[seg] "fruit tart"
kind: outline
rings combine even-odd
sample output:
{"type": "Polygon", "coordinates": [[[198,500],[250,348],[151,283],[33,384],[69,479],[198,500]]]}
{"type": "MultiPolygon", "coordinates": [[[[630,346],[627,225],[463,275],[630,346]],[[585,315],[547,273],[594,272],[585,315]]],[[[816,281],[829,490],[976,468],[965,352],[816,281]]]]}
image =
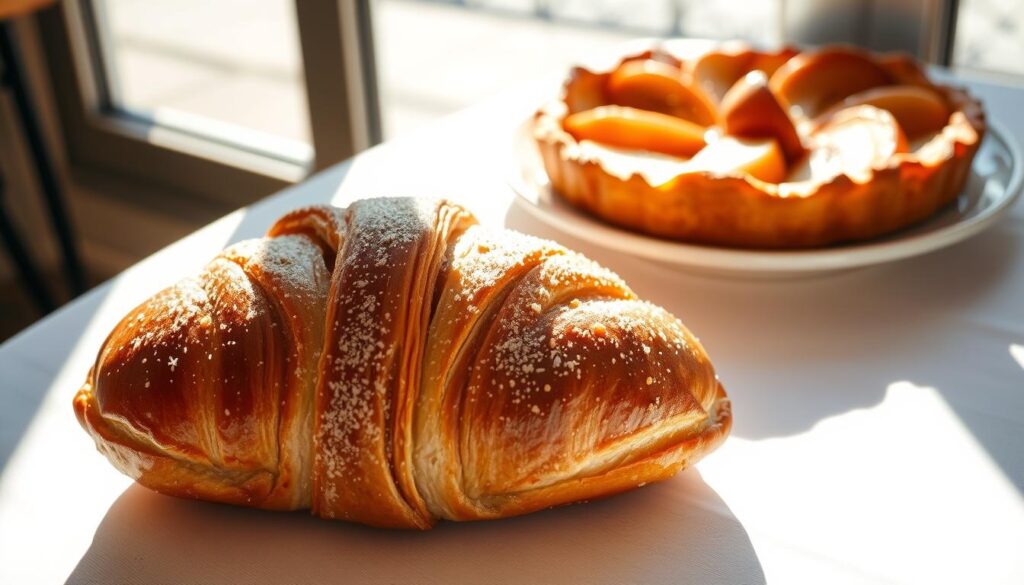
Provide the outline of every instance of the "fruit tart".
{"type": "Polygon", "coordinates": [[[802,53],[790,48],[769,52],[728,44],[687,60],[663,48],[625,57],[610,72],[573,68],[560,99],[545,106],[534,116],[533,133],[554,190],[567,201],[613,224],[656,236],[697,243],[748,248],[808,248],[877,237],[924,220],[958,196],[969,174],[971,163],[986,130],[981,104],[963,90],[932,83],[913,59],[903,55],[878,55],[839,45],[802,53]]]}

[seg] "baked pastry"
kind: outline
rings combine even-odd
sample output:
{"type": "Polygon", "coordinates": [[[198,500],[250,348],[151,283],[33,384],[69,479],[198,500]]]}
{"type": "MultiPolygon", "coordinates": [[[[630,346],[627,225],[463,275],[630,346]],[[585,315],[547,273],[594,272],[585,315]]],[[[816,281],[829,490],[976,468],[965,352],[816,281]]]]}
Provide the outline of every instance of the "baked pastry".
{"type": "Polygon", "coordinates": [[[576,67],[565,85],[562,98],[542,108],[534,118],[533,132],[554,190],[568,202],[611,223],[656,236],[697,243],[752,248],[801,248],[872,238],[924,220],[954,199],[963,187],[986,127],[980,103],[962,90],[932,83],[911,58],[900,55],[875,55],[849,47],[830,47],[802,54],[791,48],[769,53],[733,43],[688,60],[661,48],[626,57],[610,71],[598,72],[576,67]]]}
{"type": "Polygon", "coordinates": [[[721,444],[731,427],[731,406],[700,343],[668,312],[638,299],[615,274],[556,244],[509,231],[482,229],[468,211],[452,203],[400,198],[362,200],[345,209],[315,206],[282,217],[263,238],[239,243],[222,252],[199,274],[160,292],[129,313],[108,337],[73,405],[79,421],[113,465],[147,487],[167,494],[276,510],[311,509],[314,514],[380,526],[426,529],[439,519],[466,520],[497,518],[609,495],[669,477],[721,444]]]}

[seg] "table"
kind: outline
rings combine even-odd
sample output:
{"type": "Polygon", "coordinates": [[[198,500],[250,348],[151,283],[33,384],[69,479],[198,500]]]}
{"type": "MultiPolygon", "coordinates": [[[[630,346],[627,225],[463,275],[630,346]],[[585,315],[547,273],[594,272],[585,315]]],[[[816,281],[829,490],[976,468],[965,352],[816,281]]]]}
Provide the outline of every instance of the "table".
{"type": "MultiPolygon", "coordinates": [[[[0,347],[0,583],[193,583],[374,582],[459,583],[1023,583],[1024,572],[1024,207],[979,237],[927,256],[867,269],[801,280],[767,281],[729,280],[675,272],[555,233],[518,206],[505,182],[511,133],[553,87],[540,83],[358,156],[265,201],[231,214],[147,259],[0,347]],[[500,522],[441,525],[430,533],[391,532],[317,520],[303,513],[271,513],[168,498],[135,486],[100,457],[74,418],[70,401],[105,335],[130,306],[199,267],[227,243],[258,235],[282,212],[303,204],[396,194],[439,195],[463,201],[486,222],[556,239],[617,270],[641,296],[670,309],[702,338],[734,402],[735,424],[731,439],[699,465],[666,482],[603,501],[500,522]]],[[[1024,140],[1023,89],[973,80],[969,84],[1010,132],[1024,140]]]]}

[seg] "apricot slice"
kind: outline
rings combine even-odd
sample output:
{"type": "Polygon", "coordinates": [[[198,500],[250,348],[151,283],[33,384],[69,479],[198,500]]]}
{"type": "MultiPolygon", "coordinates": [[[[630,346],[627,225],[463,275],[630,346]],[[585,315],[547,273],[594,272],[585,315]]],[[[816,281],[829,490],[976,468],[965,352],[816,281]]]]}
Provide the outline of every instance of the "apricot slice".
{"type": "Polygon", "coordinates": [[[807,155],[791,171],[788,181],[826,181],[840,174],[845,174],[856,180],[863,181],[869,179],[872,169],[885,167],[896,153],[907,152],[907,140],[894,116],[887,111],[868,105],[862,105],[844,109],[837,112],[811,136],[811,147],[807,155]]]}
{"type": "Polygon", "coordinates": [[[570,73],[569,79],[565,86],[565,93],[564,100],[570,112],[578,112],[588,110],[606,104],[606,97],[603,92],[606,85],[607,75],[595,73],[581,67],[574,67],[570,73]]]}
{"type": "Polygon", "coordinates": [[[656,152],[681,157],[690,157],[705,146],[705,128],[687,120],[661,113],[620,106],[602,106],[597,108],[569,115],[563,122],[564,129],[578,141],[589,140],[615,147],[656,152]]]}
{"type": "Polygon", "coordinates": [[[890,112],[911,141],[923,135],[933,133],[944,127],[949,120],[950,110],[940,94],[927,88],[910,85],[899,85],[874,88],[848,97],[819,116],[818,121],[823,123],[840,110],[857,105],[871,105],[890,112]]]}
{"type": "Polygon", "coordinates": [[[686,166],[689,171],[708,171],[720,174],[731,174],[746,173],[763,181],[771,183],[781,183],[786,175],[786,166],[784,156],[777,142],[773,139],[759,140],[750,140],[731,137],[724,137],[710,143],[693,157],[686,166]]]}
{"type": "Polygon", "coordinates": [[[804,150],[801,139],[791,119],[768,86],[768,79],[765,73],[760,71],[750,71],[727,92],[722,101],[720,111],[724,131],[730,135],[751,138],[771,138],[777,140],[787,159],[792,162],[803,156],[804,150]]]}
{"type": "Polygon", "coordinates": [[[711,52],[702,56],[694,63],[691,74],[695,84],[715,103],[720,103],[730,87],[748,71],[751,58],[749,54],[736,55],[717,52],[711,52]]]}
{"type": "Polygon", "coordinates": [[[891,83],[887,72],[865,53],[849,48],[837,47],[798,55],[783,65],[770,77],[769,87],[788,107],[789,114],[797,118],[814,118],[825,109],[850,95],[891,83]]]}
{"type": "Polygon", "coordinates": [[[799,54],[799,50],[789,47],[785,47],[774,53],[755,53],[751,67],[752,70],[758,70],[763,71],[769,78],[778,69],[793,57],[799,54]]]}
{"type": "Polygon", "coordinates": [[[681,69],[666,63],[650,59],[625,62],[619,66],[609,77],[607,88],[608,99],[613,104],[658,112],[676,116],[703,126],[709,126],[715,124],[715,113],[713,107],[706,98],[683,83],[681,69]]]}
{"type": "Polygon", "coordinates": [[[795,49],[785,48],[776,53],[755,53],[745,44],[726,45],[719,49],[703,54],[694,61],[689,71],[694,84],[701,91],[714,103],[720,103],[730,88],[747,73],[754,70],[759,70],[770,76],[782,65],[798,53],[795,49]]]}

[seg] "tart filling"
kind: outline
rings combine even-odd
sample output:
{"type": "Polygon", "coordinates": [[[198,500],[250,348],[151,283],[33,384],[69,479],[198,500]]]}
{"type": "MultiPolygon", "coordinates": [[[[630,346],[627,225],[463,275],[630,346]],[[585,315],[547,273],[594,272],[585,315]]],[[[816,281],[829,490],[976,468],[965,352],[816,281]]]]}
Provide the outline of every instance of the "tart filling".
{"type": "Polygon", "coordinates": [[[543,107],[534,117],[534,135],[554,189],[567,201],[614,224],[661,237],[715,245],[766,248],[814,247],[881,236],[925,219],[957,197],[969,175],[970,165],[986,129],[981,104],[961,89],[932,84],[913,60],[903,55],[874,55],[848,47],[832,47],[802,54],[790,49],[767,53],[732,44],[687,61],[661,49],[626,57],[610,72],[574,68],[561,98],[543,107]]]}

